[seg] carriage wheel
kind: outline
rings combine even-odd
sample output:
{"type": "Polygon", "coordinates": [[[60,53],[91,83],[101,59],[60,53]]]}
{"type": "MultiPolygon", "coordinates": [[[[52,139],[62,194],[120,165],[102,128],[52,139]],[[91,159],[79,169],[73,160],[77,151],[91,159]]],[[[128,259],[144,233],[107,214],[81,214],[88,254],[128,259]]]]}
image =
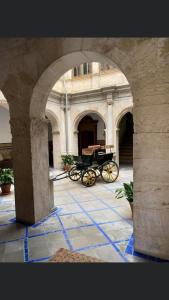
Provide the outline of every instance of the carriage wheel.
{"type": "Polygon", "coordinates": [[[115,181],[117,178],[119,174],[119,168],[117,164],[113,161],[108,161],[110,162],[105,162],[102,167],[101,172],[101,176],[103,180],[107,183],[111,183],[115,181]]]}
{"type": "Polygon", "coordinates": [[[90,187],[94,185],[96,181],[97,175],[96,177],[96,172],[94,170],[90,169],[88,170],[87,170],[83,172],[81,180],[83,185],[87,187],[90,187]]]}
{"type": "Polygon", "coordinates": [[[76,169],[76,166],[74,166],[74,168],[73,166],[69,172],[68,171],[69,178],[73,181],[78,181],[80,179],[81,175],[81,171],[76,169]]]}

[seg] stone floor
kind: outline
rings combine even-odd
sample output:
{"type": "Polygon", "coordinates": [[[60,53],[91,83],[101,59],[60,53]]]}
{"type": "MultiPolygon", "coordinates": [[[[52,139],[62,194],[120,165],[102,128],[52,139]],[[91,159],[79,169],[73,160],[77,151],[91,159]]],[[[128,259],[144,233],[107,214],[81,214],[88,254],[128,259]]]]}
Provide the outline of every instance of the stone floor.
{"type": "Polygon", "coordinates": [[[130,206],[125,199],[115,199],[115,189],[121,186],[123,182],[129,182],[133,177],[133,172],[131,167],[121,167],[119,177],[115,183],[106,184],[99,178],[95,186],[88,188],[84,187],[80,182],[73,182],[69,179],[60,180],[55,182],[55,205],[58,209],[43,220],[32,226],[27,226],[15,223],[15,212],[14,195],[13,191],[9,196],[0,196],[0,262],[47,262],[52,255],[60,248],[65,248],[88,255],[93,256],[106,262],[147,262],[152,260],[134,254],[131,250],[131,240],[133,231],[130,206]],[[130,245],[130,252],[125,251],[129,248],[130,245]]]}

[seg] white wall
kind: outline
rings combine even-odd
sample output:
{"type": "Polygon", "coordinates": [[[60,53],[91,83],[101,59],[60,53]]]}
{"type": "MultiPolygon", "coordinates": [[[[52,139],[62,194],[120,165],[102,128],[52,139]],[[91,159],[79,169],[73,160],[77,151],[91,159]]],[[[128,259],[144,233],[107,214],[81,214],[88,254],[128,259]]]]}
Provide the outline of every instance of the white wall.
{"type": "Polygon", "coordinates": [[[9,111],[3,107],[0,107],[0,143],[11,143],[12,139],[11,134],[9,121],[10,117],[9,116],[9,111]]]}

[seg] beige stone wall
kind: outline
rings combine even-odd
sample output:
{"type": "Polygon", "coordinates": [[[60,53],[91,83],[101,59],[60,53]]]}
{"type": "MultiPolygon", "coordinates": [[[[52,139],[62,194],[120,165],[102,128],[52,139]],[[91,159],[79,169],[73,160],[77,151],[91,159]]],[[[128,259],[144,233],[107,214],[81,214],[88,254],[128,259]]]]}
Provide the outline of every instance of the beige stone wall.
{"type": "MultiPolygon", "coordinates": [[[[119,69],[115,68],[114,68],[110,70],[100,71],[99,68],[96,71],[90,74],[85,75],[76,77],[70,77],[71,71],[71,70],[64,74],[56,83],[53,87],[53,90],[57,92],[63,93],[65,92],[64,87],[63,80],[65,80],[68,94],[72,94],[87,91],[94,90],[102,88],[111,86],[115,86],[128,85],[128,82],[125,76],[119,69]]],[[[95,65],[101,65],[98,63],[92,63],[95,65]]]]}

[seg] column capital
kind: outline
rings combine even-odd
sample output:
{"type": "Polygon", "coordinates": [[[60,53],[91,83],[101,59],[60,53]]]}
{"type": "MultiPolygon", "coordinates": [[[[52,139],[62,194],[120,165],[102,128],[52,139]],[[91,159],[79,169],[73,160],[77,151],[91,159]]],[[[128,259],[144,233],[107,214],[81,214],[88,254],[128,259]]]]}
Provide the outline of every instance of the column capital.
{"type": "Polygon", "coordinates": [[[113,105],[114,104],[114,100],[110,99],[107,99],[107,104],[109,105],[113,105]]]}

